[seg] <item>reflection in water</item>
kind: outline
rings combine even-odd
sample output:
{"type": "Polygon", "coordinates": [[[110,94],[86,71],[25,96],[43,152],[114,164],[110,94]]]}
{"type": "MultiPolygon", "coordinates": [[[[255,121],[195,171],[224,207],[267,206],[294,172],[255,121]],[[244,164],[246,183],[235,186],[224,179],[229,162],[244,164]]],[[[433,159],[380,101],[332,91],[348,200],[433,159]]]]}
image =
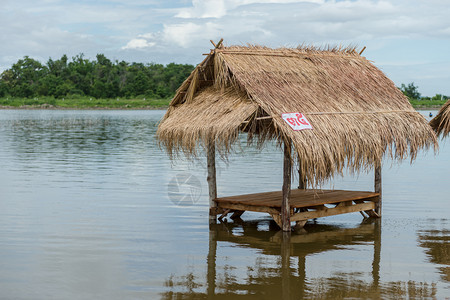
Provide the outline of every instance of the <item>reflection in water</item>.
{"type": "MultiPolygon", "coordinates": [[[[163,115],[164,111],[80,111],[0,110],[0,299],[110,299],[235,298],[271,299],[288,298],[430,298],[445,299],[450,290],[448,275],[448,202],[449,186],[445,180],[450,162],[450,139],[441,144],[439,155],[421,156],[412,167],[407,163],[394,168],[384,167],[384,203],[382,241],[378,222],[359,224],[361,217],[358,213],[327,218],[315,225],[286,237],[277,232],[263,214],[247,212],[243,215],[244,223],[220,224],[209,229],[207,214],[209,205],[206,182],[206,160],[170,162],[155,140],[156,125],[163,115]],[[184,172],[197,177],[202,185],[202,195],[193,206],[176,206],[169,197],[168,185],[176,175],[184,172]]],[[[245,147],[227,161],[217,160],[219,195],[235,195],[255,191],[272,191],[281,188],[282,151],[274,144],[269,144],[261,151],[254,147],[245,147]]],[[[355,178],[348,175],[332,182],[334,188],[369,190],[373,185],[372,173],[355,178]]]]}
{"type": "Polygon", "coordinates": [[[355,228],[341,228],[337,226],[323,225],[306,226],[303,232],[289,233],[261,230],[268,221],[254,222],[241,222],[211,225],[210,232],[209,252],[207,258],[207,271],[205,283],[191,272],[183,276],[171,276],[164,282],[168,292],[162,293],[162,299],[220,299],[230,297],[234,298],[263,299],[336,299],[361,298],[375,299],[422,298],[435,298],[436,292],[435,284],[412,281],[380,282],[381,220],[367,220],[355,228]],[[341,249],[361,244],[372,246],[371,260],[372,269],[361,272],[338,272],[329,277],[308,277],[308,258],[318,253],[329,252],[332,256],[332,250],[341,249]],[[253,263],[246,261],[247,273],[244,279],[238,280],[233,267],[217,256],[218,245],[253,249],[259,253],[253,263]],[[369,280],[365,280],[365,273],[370,273],[369,280]],[[274,257],[275,261],[267,258],[274,257]]]}
{"type": "Polygon", "coordinates": [[[425,248],[430,261],[435,264],[440,265],[439,269],[442,275],[443,280],[450,282],[450,231],[448,228],[447,230],[449,221],[446,219],[442,219],[440,220],[430,220],[428,224],[434,224],[438,229],[433,229],[419,230],[418,234],[419,244],[421,247],[425,248]]]}

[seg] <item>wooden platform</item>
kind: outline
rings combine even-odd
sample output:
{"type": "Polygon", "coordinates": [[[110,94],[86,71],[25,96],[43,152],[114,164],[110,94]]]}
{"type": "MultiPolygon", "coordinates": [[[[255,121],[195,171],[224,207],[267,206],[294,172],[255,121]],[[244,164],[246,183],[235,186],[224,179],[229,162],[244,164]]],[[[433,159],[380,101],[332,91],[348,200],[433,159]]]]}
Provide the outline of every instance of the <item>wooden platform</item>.
{"type": "MultiPolygon", "coordinates": [[[[291,191],[289,200],[290,206],[290,220],[295,221],[302,226],[310,219],[354,212],[361,212],[364,217],[366,213],[369,217],[379,217],[374,210],[379,199],[380,193],[361,191],[333,190],[297,189],[291,191]]],[[[282,191],[268,192],[216,198],[216,215],[220,215],[219,220],[233,212],[232,218],[239,217],[244,211],[264,212],[269,213],[275,221],[281,228],[281,215],[282,191]]]]}

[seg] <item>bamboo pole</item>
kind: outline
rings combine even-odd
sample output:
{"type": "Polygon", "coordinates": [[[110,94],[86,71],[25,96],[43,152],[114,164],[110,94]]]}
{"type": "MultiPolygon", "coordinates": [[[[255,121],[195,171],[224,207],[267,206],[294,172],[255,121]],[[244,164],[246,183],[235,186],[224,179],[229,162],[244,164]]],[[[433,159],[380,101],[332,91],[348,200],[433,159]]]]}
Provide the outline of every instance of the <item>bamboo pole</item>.
{"type": "Polygon", "coordinates": [[[382,205],[382,175],[381,162],[378,162],[375,166],[375,171],[374,186],[374,190],[375,192],[380,194],[378,202],[376,202],[375,211],[377,214],[377,215],[381,217],[382,205]]]}
{"type": "Polygon", "coordinates": [[[209,191],[209,200],[210,208],[209,217],[210,223],[216,223],[216,216],[217,214],[216,209],[217,203],[214,201],[217,197],[216,173],[215,160],[215,142],[211,140],[208,144],[207,153],[207,173],[208,171],[207,179],[209,191]]]}
{"type": "Polygon", "coordinates": [[[285,140],[284,145],[284,153],[283,176],[282,199],[281,214],[282,231],[291,231],[290,216],[290,206],[289,202],[291,185],[291,176],[292,168],[291,155],[290,153],[291,149],[291,145],[290,141],[286,142],[285,140]]]}

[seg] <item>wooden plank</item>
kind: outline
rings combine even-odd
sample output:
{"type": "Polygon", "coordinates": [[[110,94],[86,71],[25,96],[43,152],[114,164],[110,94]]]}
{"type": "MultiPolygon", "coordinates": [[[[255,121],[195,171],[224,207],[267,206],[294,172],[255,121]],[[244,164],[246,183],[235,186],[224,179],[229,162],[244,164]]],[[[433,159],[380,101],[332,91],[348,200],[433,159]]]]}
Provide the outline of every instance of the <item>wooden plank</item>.
{"type": "Polygon", "coordinates": [[[329,193],[318,198],[305,201],[300,198],[292,198],[291,202],[291,206],[296,208],[314,206],[328,204],[338,203],[348,201],[361,200],[365,200],[369,198],[373,199],[372,198],[377,196],[377,194],[369,192],[363,192],[341,191],[333,193],[329,193]]]}
{"type": "Polygon", "coordinates": [[[347,213],[363,211],[370,210],[375,208],[375,202],[368,202],[364,203],[357,204],[350,206],[345,206],[333,208],[328,208],[324,210],[313,211],[303,212],[298,213],[291,216],[291,221],[298,221],[312,219],[322,217],[330,216],[347,213]]]}
{"type": "Polygon", "coordinates": [[[292,165],[291,158],[291,145],[290,141],[284,141],[284,152],[283,175],[282,197],[281,208],[282,230],[286,232],[291,231],[290,216],[290,204],[291,180],[292,165]]]}
{"type": "MultiPolygon", "coordinates": [[[[222,197],[218,199],[219,201],[223,199],[225,199],[228,201],[236,199],[240,200],[244,198],[253,199],[269,199],[275,197],[281,197],[281,191],[271,191],[273,192],[268,192],[249,194],[222,197]]],[[[316,194],[325,194],[331,192],[333,192],[333,190],[323,190],[310,189],[306,190],[291,190],[291,195],[300,195],[303,197],[314,198],[316,194]]]]}

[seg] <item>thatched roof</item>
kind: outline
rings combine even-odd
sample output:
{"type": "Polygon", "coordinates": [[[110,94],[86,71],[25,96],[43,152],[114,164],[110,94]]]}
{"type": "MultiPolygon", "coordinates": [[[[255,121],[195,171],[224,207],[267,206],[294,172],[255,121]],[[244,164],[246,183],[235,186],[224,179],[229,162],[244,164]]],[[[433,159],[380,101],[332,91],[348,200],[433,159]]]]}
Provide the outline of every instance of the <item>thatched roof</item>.
{"type": "Polygon", "coordinates": [[[448,100],[441,108],[438,113],[430,122],[431,127],[435,130],[436,134],[438,135],[442,134],[445,138],[450,132],[450,100],[448,100]]]}
{"type": "Polygon", "coordinates": [[[387,151],[393,158],[402,159],[409,155],[414,159],[419,149],[437,145],[437,139],[424,117],[415,111],[407,99],[383,73],[357,52],[355,48],[334,49],[320,49],[309,47],[273,49],[255,46],[243,46],[222,47],[213,50],[181,86],[173,99],[167,112],[159,126],[157,136],[170,154],[181,151],[188,155],[195,155],[197,146],[213,140],[220,152],[227,154],[240,132],[248,132],[249,141],[256,141],[261,144],[268,139],[275,139],[280,142],[291,141],[295,151],[299,154],[302,172],[310,182],[318,183],[347,167],[355,171],[373,166],[387,151]],[[304,114],[313,126],[313,130],[294,131],[282,118],[282,113],[299,112],[304,114]]]}

